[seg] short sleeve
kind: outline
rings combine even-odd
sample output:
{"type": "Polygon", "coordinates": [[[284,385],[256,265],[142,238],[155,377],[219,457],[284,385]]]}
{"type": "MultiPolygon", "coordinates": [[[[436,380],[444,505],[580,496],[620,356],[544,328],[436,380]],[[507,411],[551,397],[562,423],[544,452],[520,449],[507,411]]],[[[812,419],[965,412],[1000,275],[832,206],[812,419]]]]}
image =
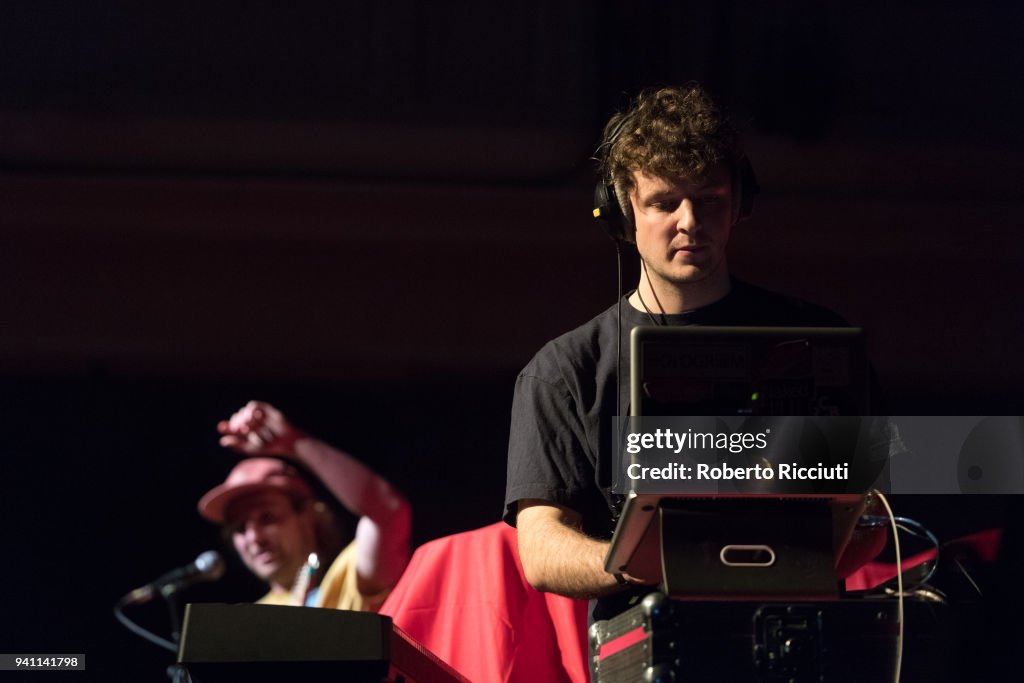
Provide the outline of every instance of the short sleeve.
{"type": "Polygon", "coordinates": [[[525,499],[544,500],[582,512],[584,503],[582,498],[594,485],[594,462],[586,445],[585,429],[577,409],[576,403],[563,381],[544,379],[526,370],[518,377],[513,400],[509,445],[504,520],[514,527],[518,501],[525,499]]]}
{"type": "Polygon", "coordinates": [[[359,592],[357,581],[357,567],[356,541],[352,541],[339,554],[328,569],[319,587],[318,606],[327,608],[376,612],[380,607],[391,590],[385,589],[373,595],[364,595],[359,592]]]}

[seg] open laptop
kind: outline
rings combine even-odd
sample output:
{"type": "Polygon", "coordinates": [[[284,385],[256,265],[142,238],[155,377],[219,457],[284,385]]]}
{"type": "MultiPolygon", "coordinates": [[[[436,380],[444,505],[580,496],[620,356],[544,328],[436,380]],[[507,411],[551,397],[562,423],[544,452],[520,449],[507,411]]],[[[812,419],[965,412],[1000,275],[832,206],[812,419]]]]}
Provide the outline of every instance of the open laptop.
{"type": "Polygon", "coordinates": [[[663,326],[638,326],[631,331],[630,415],[707,415],[711,416],[750,415],[794,416],[799,415],[869,415],[869,375],[862,329],[854,328],[663,326]]]}
{"type": "MultiPolygon", "coordinates": [[[[673,597],[697,599],[826,599],[838,597],[839,583],[835,568],[853,537],[854,528],[867,503],[864,495],[724,495],[633,493],[627,497],[605,564],[606,570],[646,578],[662,577],[664,591],[673,597]]],[[[631,416],[730,416],[869,415],[869,377],[862,330],[853,328],[747,327],[639,327],[631,333],[631,416]]]]}

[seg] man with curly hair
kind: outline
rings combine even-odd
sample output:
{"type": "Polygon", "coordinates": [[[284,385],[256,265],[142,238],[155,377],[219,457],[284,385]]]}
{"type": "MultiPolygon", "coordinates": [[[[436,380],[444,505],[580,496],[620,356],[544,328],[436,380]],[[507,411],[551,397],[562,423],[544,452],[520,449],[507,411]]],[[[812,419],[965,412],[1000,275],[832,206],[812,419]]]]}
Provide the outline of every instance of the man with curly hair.
{"type": "Polygon", "coordinates": [[[611,458],[612,418],[628,405],[628,381],[619,386],[616,334],[627,350],[630,331],[637,325],[781,325],[842,326],[843,319],[825,309],[761,289],[730,276],[726,250],[733,226],[748,213],[755,182],[733,126],[699,85],[647,91],[638,97],[628,111],[610,118],[598,154],[607,195],[621,206],[619,237],[635,245],[641,260],[639,284],[624,299],[589,322],[545,345],[518,376],[513,404],[504,520],[518,527],[519,548],[526,579],[537,589],[579,598],[599,598],[593,613],[595,619],[609,618],[619,610],[629,584],[644,584],[640,578],[608,574],[603,567],[615,518],[611,493],[598,483],[597,458],[611,458]]]}

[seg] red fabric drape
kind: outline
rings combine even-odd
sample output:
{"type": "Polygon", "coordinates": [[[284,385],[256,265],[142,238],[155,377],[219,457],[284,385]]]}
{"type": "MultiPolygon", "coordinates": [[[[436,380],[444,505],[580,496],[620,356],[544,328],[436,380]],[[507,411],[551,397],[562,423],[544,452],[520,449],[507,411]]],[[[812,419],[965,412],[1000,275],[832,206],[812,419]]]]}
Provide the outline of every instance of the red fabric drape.
{"type": "Polygon", "coordinates": [[[396,625],[471,680],[480,683],[584,683],[589,680],[586,637],[587,603],[537,591],[526,582],[518,555],[516,530],[501,522],[483,528],[431,541],[417,549],[404,575],[380,611],[391,617],[396,625]]]}
{"type": "MultiPolygon", "coordinates": [[[[515,530],[502,522],[429,542],[416,551],[404,575],[380,611],[392,617],[397,626],[475,683],[585,683],[589,680],[586,637],[587,603],[536,591],[526,582],[519,559],[515,530]]],[[[992,562],[998,549],[1000,531],[984,531],[959,539],[948,546],[948,551],[964,550],[983,561],[992,562]]],[[[847,578],[847,590],[864,590],[895,577],[895,565],[871,561],[847,578]]],[[[903,560],[906,569],[933,557],[934,553],[924,552],[903,560]]]]}

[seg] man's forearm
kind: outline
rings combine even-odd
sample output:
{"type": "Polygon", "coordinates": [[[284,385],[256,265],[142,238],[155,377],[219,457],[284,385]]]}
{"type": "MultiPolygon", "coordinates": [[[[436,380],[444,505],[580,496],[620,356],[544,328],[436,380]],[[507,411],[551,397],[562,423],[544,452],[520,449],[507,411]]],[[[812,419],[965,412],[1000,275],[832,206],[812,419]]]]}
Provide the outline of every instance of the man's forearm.
{"type": "Polygon", "coordinates": [[[591,599],[622,590],[615,577],[605,571],[603,565],[610,544],[586,536],[572,526],[574,519],[553,507],[541,505],[521,508],[517,519],[519,552],[527,579],[535,589],[578,599],[591,599]]]}
{"type": "Polygon", "coordinates": [[[407,505],[403,496],[386,481],[358,460],[320,440],[305,434],[294,441],[294,457],[309,468],[323,483],[330,492],[352,513],[361,517],[368,517],[381,524],[385,524],[407,505]]]}

